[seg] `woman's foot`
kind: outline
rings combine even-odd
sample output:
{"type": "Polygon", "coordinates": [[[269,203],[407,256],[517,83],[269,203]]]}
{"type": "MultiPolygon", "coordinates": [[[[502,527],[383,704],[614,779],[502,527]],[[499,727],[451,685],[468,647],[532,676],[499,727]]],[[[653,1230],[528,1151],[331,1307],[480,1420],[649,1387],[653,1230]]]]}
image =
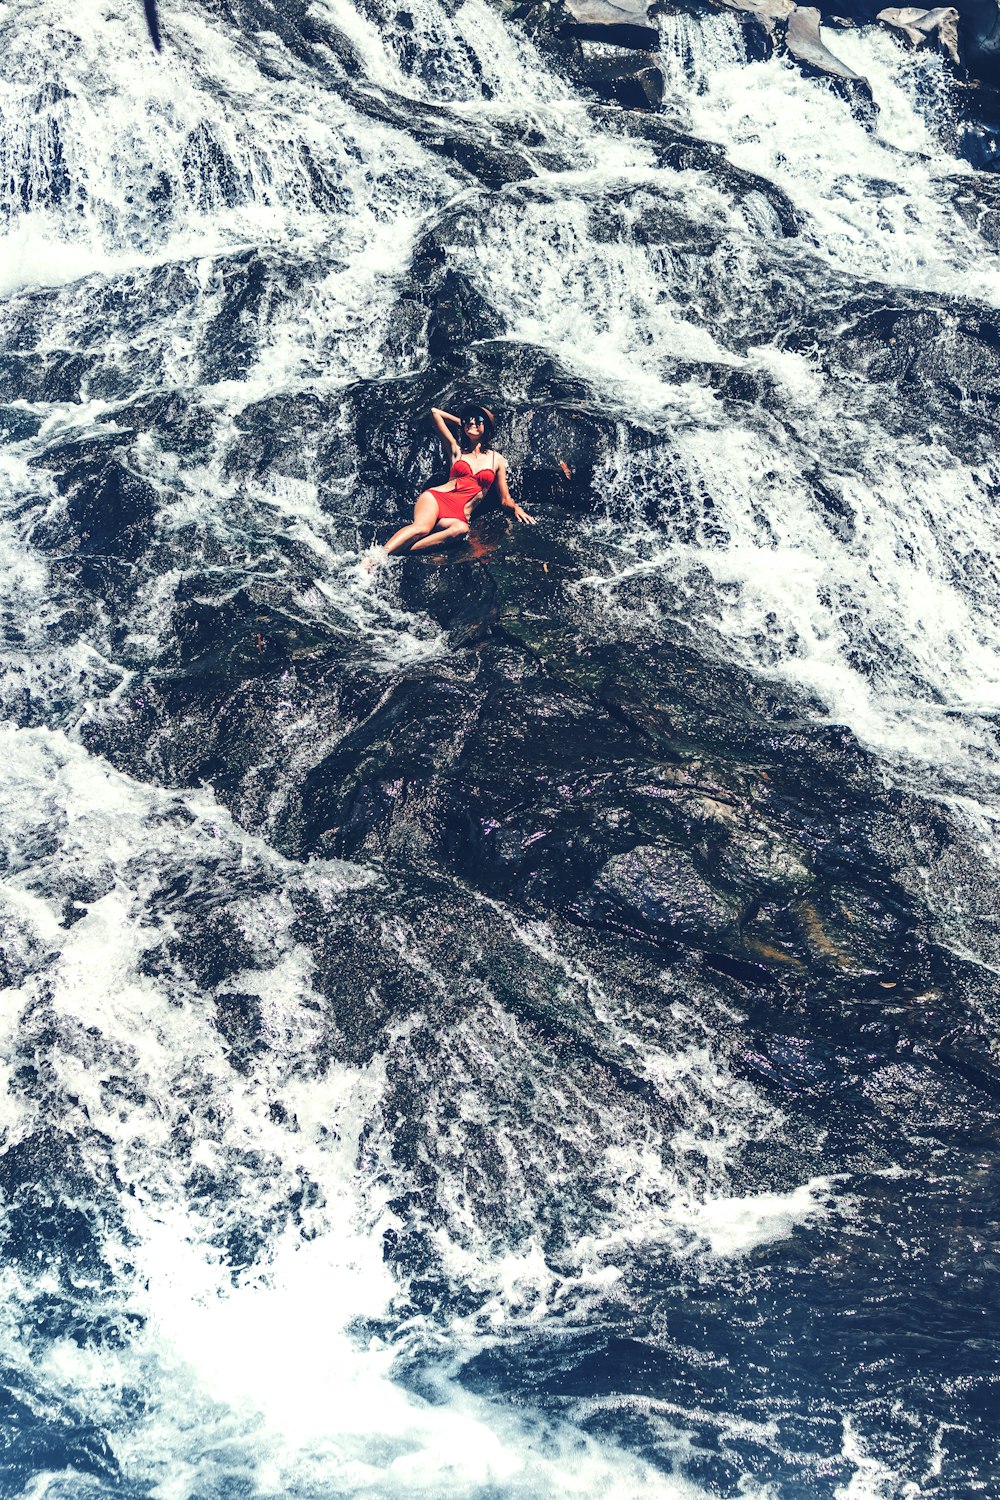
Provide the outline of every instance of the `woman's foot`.
{"type": "Polygon", "coordinates": [[[382,545],[373,544],[363,556],[360,562],[360,570],[365,574],[372,574],[387,564],[390,556],[382,545]]]}

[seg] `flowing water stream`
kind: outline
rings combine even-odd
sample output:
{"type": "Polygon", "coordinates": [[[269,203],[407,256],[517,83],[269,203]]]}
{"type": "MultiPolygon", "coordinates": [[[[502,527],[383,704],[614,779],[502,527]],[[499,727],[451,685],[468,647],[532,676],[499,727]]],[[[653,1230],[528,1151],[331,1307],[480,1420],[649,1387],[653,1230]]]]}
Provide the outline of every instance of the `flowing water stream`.
{"type": "MultiPolygon", "coordinates": [[[[0,535],[5,565],[1,861],[4,941],[1,1375],[6,1428],[0,1494],[30,1497],[298,1497],[730,1496],[891,1500],[996,1493],[997,1112],[988,1069],[947,1067],[921,1029],[949,982],[988,1043],[996,1027],[1000,609],[993,413],[1000,265],[991,196],[957,152],[952,88],[944,63],[872,29],[830,35],[835,50],[873,84],[877,126],[784,57],[750,61],[734,16],[682,12],[662,17],[663,128],[713,149],[678,161],[627,112],[600,109],[522,28],[482,1],[164,0],[164,54],[153,55],[133,0],[24,0],[0,13],[0,535]],[[886,1054],[874,1009],[897,984],[873,959],[857,1007],[846,958],[819,979],[794,968],[781,1025],[744,966],[709,964],[614,922],[602,933],[573,901],[484,882],[419,843],[439,794],[409,792],[393,859],[299,835],[302,787],[332,757],[368,764],[348,732],[404,690],[427,694],[410,757],[442,763],[471,746],[494,693],[407,568],[367,575],[361,555],[410,493],[409,437],[365,451],[354,414],[389,424],[437,358],[415,268],[431,242],[481,303],[463,358],[489,360],[514,445],[546,379],[603,425],[587,506],[564,512],[524,493],[567,578],[557,627],[576,652],[677,650],[692,679],[738,683],[755,766],[787,752],[805,784],[830,760],[810,818],[886,858],[904,898],[922,903],[928,957],[894,1013],[907,1045],[886,1054]],[[250,653],[219,698],[200,697],[234,619],[250,653]],[[265,653],[278,616],[294,646],[275,668],[265,653]]],[[[585,772],[550,748],[501,772],[547,808],[575,795],[585,772]]],[[[620,796],[674,797],[653,758],[633,785],[621,714],[620,796]]],[[[619,892],[622,866],[608,860],[600,890],[619,892]]]]}

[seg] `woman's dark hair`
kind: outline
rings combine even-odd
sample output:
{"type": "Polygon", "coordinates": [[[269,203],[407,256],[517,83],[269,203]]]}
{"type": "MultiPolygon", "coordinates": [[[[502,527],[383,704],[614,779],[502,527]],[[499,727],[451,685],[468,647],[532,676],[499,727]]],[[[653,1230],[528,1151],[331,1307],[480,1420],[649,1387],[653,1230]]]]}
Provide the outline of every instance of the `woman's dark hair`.
{"type": "Polygon", "coordinates": [[[460,421],[462,425],[463,441],[465,437],[465,421],[471,417],[479,417],[483,422],[483,433],[480,441],[483,452],[493,448],[495,433],[495,421],[492,413],[487,409],[478,405],[470,405],[463,408],[460,414],[460,421]]]}

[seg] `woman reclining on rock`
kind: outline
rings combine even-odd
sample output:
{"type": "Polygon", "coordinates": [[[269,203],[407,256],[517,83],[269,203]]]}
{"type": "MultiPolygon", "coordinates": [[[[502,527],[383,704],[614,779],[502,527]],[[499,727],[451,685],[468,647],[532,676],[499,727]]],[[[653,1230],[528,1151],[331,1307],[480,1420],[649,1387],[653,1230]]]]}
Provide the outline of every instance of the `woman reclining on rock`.
{"type": "Polygon", "coordinates": [[[423,491],[415,502],[412,523],[402,527],[386,542],[384,550],[388,555],[404,550],[419,551],[463,540],[468,536],[470,519],[494,487],[501,503],[519,521],[535,524],[534,520],[511,498],[507,483],[506,460],[492,448],[495,424],[492,413],[484,407],[470,406],[458,417],[437,408],[432,408],[433,421],[452,460],[449,481],[440,487],[423,491]],[[459,429],[460,440],[456,438],[452,428],[459,429]]]}

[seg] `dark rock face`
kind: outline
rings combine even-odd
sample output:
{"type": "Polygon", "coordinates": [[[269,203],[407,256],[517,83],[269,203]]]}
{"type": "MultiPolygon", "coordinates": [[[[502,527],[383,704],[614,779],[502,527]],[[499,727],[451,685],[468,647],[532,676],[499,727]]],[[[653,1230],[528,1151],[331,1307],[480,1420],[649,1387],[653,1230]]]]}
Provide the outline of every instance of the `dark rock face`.
{"type": "MultiPolygon", "coordinates": [[[[499,518],[482,526],[488,557],[405,563],[401,577],[407,607],[425,610],[450,634],[451,655],[444,666],[394,680],[370,672],[336,631],[307,626],[275,598],[191,578],[177,596],[168,657],[83,729],[87,743],[129,769],[170,782],[209,780],[251,826],[263,818],[291,853],[321,852],[374,862],[388,869],[445,870],[484,891],[598,929],[697,953],[748,972],[853,974],[862,987],[885,966],[925,982],[927,958],[918,909],[897,893],[864,831],[874,787],[864,759],[838,736],[809,729],[747,678],[706,664],[677,647],[580,649],[567,612],[577,569],[550,528],[501,540],[499,518]],[[301,784],[274,822],[267,789],[290,752],[303,766],[301,784]],[[321,704],[328,750],[318,756],[294,725],[321,704]],[[846,820],[832,841],[825,832],[830,776],[841,778],[846,820]],[[769,747],[766,769],[757,758],[764,728],[769,747]]],[[[533,490],[551,476],[549,505],[587,497],[593,466],[614,428],[585,410],[544,406],[513,419],[507,446],[515,461],[534,456],[533,490]]],[[[149,497],[120,469],[76,450],[50,455],[74,475],[62,488],[116,504],[78,504],[70,515],[86,544],[132,559],[149,520],[149,497]],[[86,528],[97,514],[105,527],[99,538],[86,528]]],[[[297,404],[293,423],[278,401],[273,416],[259,410],[247,428],[278,451],[246,449],[246,461],[277,463],[281,453],[322,453],[333,418],[311,401],[297,404]]],[[[218,1021],[239,1058],[254,1056],[254,1015],[234,993],[218,1021]]],[[[359,389],[345,407],[377,446],[379,421],[359,389]]],[[[818,482],[840,525],[836,494],[818,482]]],[[[397,467],[401,492],[410,464],[397,467]]]]}
{"type": "Polygon", "coordinates": [[[661,102],[663,91],[663,79],[655,57],[649,52],[625,52],[618,49],[583,44],[581,60],[576,71],[581,83],[600,97],[628,109],[643,109],[654,108],[661,102]]]}
{"type": "MultiPolygon", "coordinates": [[[[901,1011],[888,1025],[971,1077],[992,1078],[994,1052],[958,1001],[950,964],[930,940],[924,912],[900,887],[891,851],[908,860],[907,811],[886,815],[882,782],[846,734],[817,728],[747,675],[711,664],[679,643],[601,646],[577,641],[575,591],[581,565],[559,539],[571,516],[599,504],[593,482],[622,432],[550,358],[504,340],[483,299],[441,251],[458,224],[433,232],[418,249],[418,273],[401,297],[430,356],[424,376],[352,386],[333,397],[306,392],[272,397],[244,410],[229,458],[230,473],[315,479],[328,488],[331,515],[346,484],[351,498],[342,523],[366,541],[393,525],[429,455],[426,408],[460,404],[463,381],[489,398],[515,388],[524,394],[504,403],[501,442],[520,490],[545,517],[544,526],[511,534],[497,514],[476,524],[485,552],[402,564],[399,597],[448,633],[448,656],[411,673],[376,673],[360,653],[348,623],[305,621],[290,596],[312,579],[315,562],[286,549],[281,581],[234,584],[226,567],[191,571],[173,597],[171,627],[156,661],[134,661],[140,673],[111,708],[92,714],[80,731],[88,745],[129,771],[173,785],[208,781],[241,818],[298,858],[321,852],[369,862],[396,880],[450,881],[602,936],[685,959],[750,988],[762,1032],[805,983],[818,1006],[877,1007],[884,981],[895,1000],[947,983],[952,999],[901,1011]]],[[[850,369],[886,392],[886,419],[906,401],[947,413],[954,442],[971,444],[995,405],[996,339],[990,316],[917,296],[884,296],[832,304],[813,330],[830,369],[850,369]]],[[[92,580],[111,614],[128,614],[136,570],[156,566],[157,498],[128,465],[134,432],[168,432],[197,455],[211,428],[201,408],[161,397],[132,401],[122,412],[130,425],[106,440],[50,447],[42,459],[62,501],[51,513],[44,545],[102,565],[92,580]]],[[[216,1023],[236,1071],[252,1069],[261,1041],[256,1002],[234,985],[217,998],[216,1023]]],[[[714,169],[736,197],[761,185],[647,115],[623,116],[674,161],[714,169]]],[[[636,221],[648,243],[692,243],[696,231],[674,212],[652,207],[636,221]]],[[[854,525],[834,478],[815,470],[816,499],[837,534],[854,525]]],[[[757,403],[763,394],[728,368],[718,376],[727,401],[757,403]]],[[[794,244],[794,215],[773,190],[770,198],[794,244]]]]}
{"type": "Polygon", "coordinates": [[[25,1391],[19,1373],[4,1371],[3,1376],[5,1389],[0,1399],[0,1418],[4,1423],[5,1441],[3,1456],[0,1460],[0,1481],[12,1494],[32,1483],[44,1471],[73,1472],[81,1484],[97,1481],[119,1486],[123,1478],[106,1437],[96,1426],[81,1419],[78,1413],[66,1409],[40,1422],[38,1411],[50,1408],[51,1402],[42,1391],[25,1391]],[[18,1387],[28,1399],[17,1399],[11,1392],[18,1387]]]}
{"type": "Polygon", "coordinates": [[[889,430],[903,431],[906,425],[905,409],[919,409],[927,421],[938,420],[947,423],[949,445],[955,453],[974,459],[984,454],[984,421],[990,421],[1000,395],[1000,319],[982,308],[948,306],[931,300],[914,304],[903,298],[894,304],[877,295],[857,302],[829,344],[821,333],[831,368],[864,370],[876,391],[884,391],[879,414],[889,430]]]}
{"type": "Polygon", "coordinates": [[[688,851],[639,844],[629,852],[613,856],[600,871],[587,898],[578,909],[582,917],[613,928],[620,922],[668,940],[693,941],[711,948],[738,946],[740,907],[736,899],[726,899],[702,874],[688,851]]]}
{"type": "MultiPolygon", "coordinates": [[[[402,564],[400,598],[448,633],[449,656],[412,674],[378,674],[362,659],[349,623],[305,621],[290,595],[313,579],[315,561],[286,548],[280,581],[238,581],[221,554],[175,590],[170,629],[154,661],[120,652],[140,673],[111,708],[92,715],[80,730],[87,744],[128,770],[176,785],[208,780],[248,825],[263,827],[296,857],[320,851],[370,861],[391,872],[417,868],[612,936],[664,948],[777,987],[806,972],[821,989],[830,977],[864,995],[887,968],[912,989],[928,984],[944,962],[929,944],[919,906],[899,892],[891,865],[868,838],[867,825],[879,800],[866,759],[840,734],[808,727],[793,709],[738,672],[724,672],[675,644],[602,647],[576,643],[574,590],[581,567],[560,542],[560,527],[600,503],[594,479],[622,436],[622,420],[596,409],[583,387],[537,350],[510,344],[486,301],[450,261],[444,247],[462,232],[460,219],[437,227],[418,247],[416,273],[400,299],[429,355],[423,375],[354,386],[330,396],[307,392],[272,397],[243,411],[228,458],[229,473],[318,480],[333,516],[346,486],[345,533],[364,543],[387,531],[414,496],[414,475],[427,473],[426,408],[458,404],[470,386],[489,400],[508,391],[500,440],[521,493],[547,518],[545,526],[511,536],[496,513],[476,525],[485,553],[402,564]],[[289,758],[299,769],[279,807],[272,787],[289,758]],[[844,809],[830,824],[830,797],[844,809]]],[[[849,370],[885,393],[885,422],[914,402],[947,422],[955,447],[978,444],[1000,388],[993,317],[933,298],[873,294],[830,304],[809,335],[831,371],[849,370]]],[[[212,418],[197,405],[161,395],[124,404],[120,429],[106,438],[49,446],[38,461],[61,498],[37,533],[38,543],[84,573],[111,617],[127,617],[140,574],[158,564],[157,496],[129,465],[135,433],[165,433],[195,456],[205,448],[212,418]]],[[[711,171],[738,198],[767,187],[646,114],[615,117],[656,144],[666,162],[711,171]]],[[[252,1000],[234,990],[217,1016],[237,1067],[251,1067],[258,1039],[252,1000]]],[[[702,247],[703,230],[655,204],[635,220],[645,243],[702,247]]],[[[854,519],[833,477],[815,469],[814,493],[832,531],[849,535],[854,519]]],[[[701,372],[733,403],[776,399],[737,369],[701,372]]],[[[789,205],[771,188],[768,199],[792,244],[796,220],[789,205]]],[[[966,1039],[942,1053],[980,1067],[978,1043],[966,1039]]],[[[992,203],[963,186],[967,210],[991,224],[992,203]]],[[[601,208],[613,237],[617,213],[612,197],[601,208]]],[[[648,437],[632,427],[628,441],[641,450],[648,437]]]]}
{"type": "MultiPolygon", "coordinates": [[[[396,865],[448,868],[489,894],[511,896],[593,926],[783,969],[811,962],[868,975],[890,948],[903,953],[912,940],[916,914],[880,933],[872,949],[858,948],[862,926],[845,931],[828,883],[833,879],[855,913],[870,899],[879,907],[861,851],[845,886],[842,852],[830,867],[809,826],[818,813],[801,794],[790,800],[771,764],[769,777],[697,756],[728,688],[737,702],[747,686],[713,677],[714,707],[706,719],[708,687],[702,684],[694,701],[682,679],[690,670],[672,652],[580,654],[539,639],[538,670],[525,674],[507,649],[482,652],[476,674],[427,678],[390,692],[360,728],[349,732],[305,781],[301,810],[288,825],[298,847],[396,865]]],[[[500,635],[532,648],[537,621],[552,619],[531,580],[519,566],[520,582],[496,622],[500,635]]],[[[863,839],[861,816],[842,840],[863,839]]],[[[787,775],[801,775],[801,760],[795,755],[787,775]]]]}
{"type": "Polygon", "coordinates": [[[957,7],[959,14],[959,34],[963,58],[972,74],[994,85],[1000,82],[1000,9],[990,0],[961,0],[957,7]]]}
{"type": "Polygon", "coordinates": [[[155,492],[113,456],[114,443],[75,443],[46,454],[46,467],[50,463],[64,475],[72,472],[72,480],[65,486],[66,500],[62,523],[56,522],[43,538],[42,527],[35,531],[35,541],[47,549],[70,550],[83,556],[112,556],[126,562],[134,561],[149,545],[149,524],[157,509],[155,492]]]}
{"type": "Polygon", "coordinates": [[[659,43],[658,29],[647,20],[647,1],[617,3],[613,0],[566,0],[555,6],[547,0],[533,0],[514,9],[513,15],[546,47],[579,85],[602,100],[628,110],[654,110],[661,101],[663,89],[662,75],[655,56],[659,43]]]}
{"type": "MultiPolygon", "coordinates": [[[[379,677],[320,637],[299,653],[273,607],[262,655],[248,641],[239,660],[217,654],[218,624],[207,614],[205,640],[180,632],[184,676],[148,677],[85,729],[88,743],[127,767],[169,781],[209,780],[246,822],[264,827],[289,853],[345,856],[374,866],[403,888],[451,881],[525,911],[564,919],[611,943],[626,942],[699,964],[746,987],[763,1034],[806,985],[815,1021],[854,1005],[867,1016],[891,1010],[886,1036],[926,1047],[966,1076],[993,1078],[994,1049],[958,999],[964,979],[930,940],[921,906],[898,883],[894,861],[909,861],[911,808],[886,809],[881,777],[842,731],[817,729],[743,674],[711,665],[681,646],[580,648],[564,616],[577,569],[553,535],[525,531],[500,543],[485,561],[407,562],[402,576],[408,608],[423,607],[453,633],[446,661],[400,677],[379,677]],[[303,768],[277,813],[271,789],[288,760],[303,768]],[[907,998],[933,990],[940,998],[911,1008],[907,998]],[[320,709],[322,740],[305,727],[320,709]]],[[[216,1020],[236,1070],[251,1068],[261,1042],[256,1002],[227,983],[250,959],[202,933],[198,952],[219,957],[198,982],[221,986],[216,1020]]],[[[353,1001],[343,999],[341,1024],[372,1038],[353,1001]]]]}

